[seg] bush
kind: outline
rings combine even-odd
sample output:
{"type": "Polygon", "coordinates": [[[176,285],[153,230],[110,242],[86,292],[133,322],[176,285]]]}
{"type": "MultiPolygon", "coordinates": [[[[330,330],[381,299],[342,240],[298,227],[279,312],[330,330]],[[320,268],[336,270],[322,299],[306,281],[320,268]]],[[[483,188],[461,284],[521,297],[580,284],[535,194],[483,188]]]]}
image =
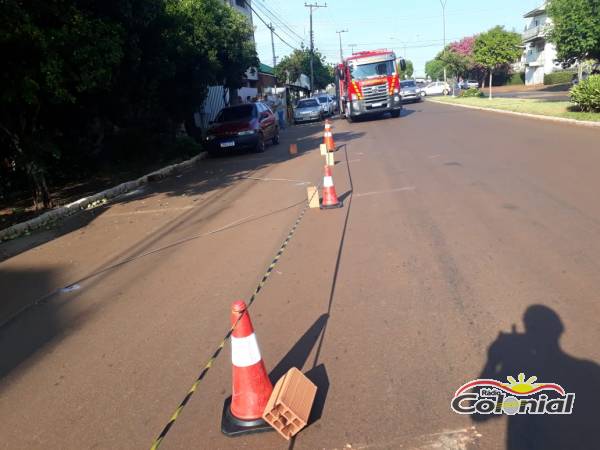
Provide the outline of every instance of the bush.
{"type": "Polygon", "coordinates": [[[575,72],[569,71],[559,71],[548,74],[544,75],[544,85],[552,85],[569,83],[572,81],[573,73],[575,72]]]}
{"type": "Polygon", "coordinates": [[[525,83],[525,74],[524,72],[521,72],[517,73],[513,73],[508,80],[507,85],[524,85],[525,83]]]}
{"type": "Polygon", "coordinates": [[[600,75],[593,75],[578,83],[571,91],[571,100],[578,105],[581,110],[587,112],[600,112],[600,75]]]}
{"type": "Polygon", "coordinates": [[[470,88],[466,90],[465,90],[460,93],[459,97],[482,97],[485,95],[477,88],[470,88]]]}

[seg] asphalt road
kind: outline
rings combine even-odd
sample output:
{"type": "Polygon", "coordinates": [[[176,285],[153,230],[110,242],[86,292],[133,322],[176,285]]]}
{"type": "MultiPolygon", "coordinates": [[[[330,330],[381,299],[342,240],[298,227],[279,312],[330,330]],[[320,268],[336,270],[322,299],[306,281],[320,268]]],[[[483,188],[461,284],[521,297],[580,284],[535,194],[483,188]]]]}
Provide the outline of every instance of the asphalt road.
{"type": "MultiPolygon", "coordinates": [[[[242,449],[446,449],[595,448],[600,388],[600,303],[600,227],[598,130],[425,103],[407,106],[402,117],[354,123],[334,122],[337,146],[334,181],[345,208],[327,211],[309,210],[251,311],[263,358],[274,379],[292,365],[301,368],[320,388],[312,422],[291,444],[273,433],[231,439],[220,435],[221,407],[231,388],[229,347],[219,356],[160,448],[242,449]],[[477,420],[451,411],[450,402],[458,387],[477,377],[504,379],[522,372],[538,377],[538,381],[556,383],[577,394],[574,416],[485,417],[477,420]]],[[[323,162],[318,150],[322,124],[297,127],[283,135],[281,144],[260,155],[249,154],[206,161],[195,170],[150,186],[107,207],[73,219],[57,231],[0,247],[9,258],[0,263],[3,320],[24,305],[46,298],[0,329],[0,448],[148,448],[227,331],[231,302],[249,298],[303,208],[306,184],[320,182],[323,162]],[[153,251],[158,251],[88,278],[103,267],[153,251]],[[48,293],[79,280],[79,289],[46,297],[48,293]],[[300,156],[290,159],[286,150],[289,142],[299,143],[300,156]]]]}

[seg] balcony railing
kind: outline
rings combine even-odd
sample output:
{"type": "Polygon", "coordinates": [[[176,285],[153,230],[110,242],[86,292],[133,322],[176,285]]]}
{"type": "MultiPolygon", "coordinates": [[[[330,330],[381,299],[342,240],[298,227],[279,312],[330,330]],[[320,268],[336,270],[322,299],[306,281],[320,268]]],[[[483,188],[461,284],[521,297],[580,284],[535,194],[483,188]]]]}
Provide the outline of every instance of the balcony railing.
{"type": "Polygon", "coordinates": [[[525,30],[522,34],[522,38],[524,42],[526,42],[534,39],[540,37],[544,37],[546,33],[546,26],[544,25],[538,25],[525,30]]]}
{"type": "Polygon", "coordinates": [[[540,66],[544,65],[545,60],[544,55],[543,53],[536,53],[538,52],[526,55],[525,60],[525,64],[529,65],[530,66],[540,66]]]}

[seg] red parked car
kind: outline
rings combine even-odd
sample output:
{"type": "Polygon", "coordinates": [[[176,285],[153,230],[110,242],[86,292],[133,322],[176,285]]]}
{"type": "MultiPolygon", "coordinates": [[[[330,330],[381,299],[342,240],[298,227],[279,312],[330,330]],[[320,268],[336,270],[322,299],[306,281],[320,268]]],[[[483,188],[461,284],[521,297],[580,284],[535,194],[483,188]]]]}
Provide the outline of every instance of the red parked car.
{"type": "Polygon", "coordinates": [[[250,104],[244,104],[223,108],[211,124],[206,137],[207,149],[210,155],[244,149],[259,152],[264,152],[266,141],[270,141],[274,144],[279,144],[279,124],[274,114],[266,104],[261,102],[257,102],[250,104]]]}

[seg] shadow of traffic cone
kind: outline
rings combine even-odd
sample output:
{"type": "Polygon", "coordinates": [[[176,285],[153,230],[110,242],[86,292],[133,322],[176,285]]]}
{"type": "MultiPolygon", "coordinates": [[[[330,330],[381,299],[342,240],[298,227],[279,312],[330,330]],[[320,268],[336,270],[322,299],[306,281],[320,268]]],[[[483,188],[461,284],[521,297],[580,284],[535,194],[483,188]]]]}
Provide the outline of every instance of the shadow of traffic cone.
{"type": "Polygon", "coordinates": [[[335,189],[332,176],[332,172],[330,167],[326,165],[324,168],[323,191],[322,198],[321,209],[327,209],[340,208],[343,206],[341,201],[338,198],[335,189]]]}
{"type": "Polygon", "coordinates": [[[232,396],[225,400],[223,411],[221,427],[222,433],[228,436],[235,436],[273,430],[271,426],[262,419],[263,413],[273,389],[272,385],[263,362],[246,305],[243,301],[237,301],[232,305],[231,316],[231,324],[236,326],[231,335],[232,377],[232,396]]]}
{"type": "Polygon", "coordinates": [[[324,143],[326,146],[328,151],[331,152],[335,151],[336,149],[335,143],[333,138],[331,122],[327,119],[326,118],[325,124],[324,139],[324,143]]]}

